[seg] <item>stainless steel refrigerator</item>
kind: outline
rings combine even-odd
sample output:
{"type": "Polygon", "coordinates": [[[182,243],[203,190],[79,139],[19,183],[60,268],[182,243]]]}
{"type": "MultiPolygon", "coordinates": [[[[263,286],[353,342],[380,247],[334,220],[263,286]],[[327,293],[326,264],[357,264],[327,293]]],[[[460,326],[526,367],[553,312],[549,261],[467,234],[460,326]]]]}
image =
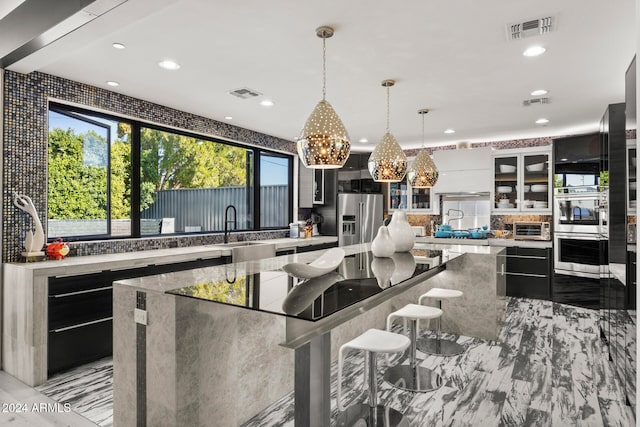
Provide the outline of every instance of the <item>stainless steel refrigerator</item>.
{"type": "Polygon", "coordinates": [[[383,194],[376,194],[339,193],[337,206],[338,218],[338,241],[340,246],[371,242],[375,236],[379,227],[383,224],[383,194]]]}

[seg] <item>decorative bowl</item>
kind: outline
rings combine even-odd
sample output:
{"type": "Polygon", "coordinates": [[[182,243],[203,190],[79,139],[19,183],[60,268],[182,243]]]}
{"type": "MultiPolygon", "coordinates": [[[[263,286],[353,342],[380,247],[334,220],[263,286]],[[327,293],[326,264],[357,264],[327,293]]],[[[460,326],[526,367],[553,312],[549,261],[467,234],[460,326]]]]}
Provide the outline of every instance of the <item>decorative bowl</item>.
{"type": "Polygon", "coordinates": [[[498,186],[497,189],[498,193],[511,193],[512,191],[512,187],[508,186],[498,186]]]}
{"type": "Polygon", "coordinates": [[[531,185],[531,191],[534,192],[546,192],[548,189],[548,185],[544,184],[533,184],[535,185],[531,185]]]}
{"type": "Polygon", "coordinates": [[[339,281],[344,280],[342,276],[336,272],[331,272],[327,274],[301,282],[290,291],[283,301],[282,308],[285,313],[292,315],[297,314],[303,311],[313,303],[315,299],[321,295],[325,291],[339,281]]]}
{"type": "Polygon", "coordinates": [[[512,173],[516,172],[516,166],[505,164],[500,164],[499,167],[500,172],[503,173],[512,173]]]}
{"type": "Polygon", "coordinates": [[[309,279],[321,276],[335,270],[345,257],[345,253],[343,249],[339,248],[331,248],[314,261],[308,264],[304,263],[290,263],[283,266],[282,269],[292,276],[304,279],[309,279]]]}
{"type": "Polygon", "coordinates": [[[537,163],[535,164],[531,164],[526,166],[526,170],[532,172],[538,172],[543,170],[544,168],[545,163],[537,163]]]}
{"type": "Polygon", "coordinates": [[[523,187],[523,191],[525,192],[529,192],[530,190],[530,185],[524,185],[523,187]]]}

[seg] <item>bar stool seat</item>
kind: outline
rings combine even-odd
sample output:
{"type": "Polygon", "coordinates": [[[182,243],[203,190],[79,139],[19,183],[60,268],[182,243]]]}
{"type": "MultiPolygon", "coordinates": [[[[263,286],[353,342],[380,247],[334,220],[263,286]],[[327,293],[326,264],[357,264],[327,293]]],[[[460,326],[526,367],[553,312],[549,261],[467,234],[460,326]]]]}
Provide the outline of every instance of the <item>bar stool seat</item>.
{"type": "Polygon", "coordinates": [[[394,320],[401,318],[406,327],[406,320],[410,321],[410,338],[411,345],[409,355],[409,365],[400,364],[392,367],[387,370],[384,375],[384,380],[395,387],[411,391],[427,392],[440,388],[442,384],[442,377],[430,369],[418,366],[416,355],[417,321],[422,320],[428,320],[440,318],[443,312],[439,308],[414,304],[408,304],[387,316],[387,330],[391,329],[394,320]]]}
{"type": "MultiPolygon", "coordinates": [[[[429,354],[448,356],[452,356],[460,354],[464,352],[464,348],[459,344],[453,341],[440,339],[441,325],[441,318],[439,318],[436,338],[423,338],[418,340],[417,344],[417,348],[423,352],[429,354]]],[[[426,298],[431,298],[438,301],[438,308],[442,310],[442,300],[462,297],[465,294],[461,291],[453,289],[433,288],[419,297],[418,302],[420,306],[426,298]]]]}
{"type": "MultiPolygon", "coordinates": [[[[341,346],[338,354],[337,392],[336,399],[339,412],[337,422],[337,426],[350,426],[362,424],[370,427],[381,426],[408,426],[408,422],[402,413],[390,407],[377,404],[377,376],[376,353],[400,353],[407,349],[411,343],[409,339],[403,335],[377,329],[369,329],[359,336],[341,346]],[[345,409],[341,402],[343,354],[351,350],[357,350],[364,351],[368,362],[368,384],[369,400],[368,404],[358,404],[352,405],[345,409]]],[[[365,369],[365,380],[366,376],[367,369],[365,369]]]]}

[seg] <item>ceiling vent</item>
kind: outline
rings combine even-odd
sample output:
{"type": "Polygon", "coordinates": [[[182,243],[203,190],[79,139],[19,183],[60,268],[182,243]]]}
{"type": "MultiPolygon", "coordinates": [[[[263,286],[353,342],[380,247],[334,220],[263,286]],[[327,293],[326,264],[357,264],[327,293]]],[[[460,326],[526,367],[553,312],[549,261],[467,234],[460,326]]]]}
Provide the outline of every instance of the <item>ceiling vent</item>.
{"type": "Polygon", "coordinates": [[[233,90],[228,92],[229,94],[237,97],[243,99],[247,99],[257,97],[261,95],[262,94],[254,90],[244,87],[245,88],[241,88],[233,90]]]}
{"type": "Polygon", "coordinates": [[[522,105],[523,107],[527,107],[535,105],[539,105],[548,104],[550,103],[550,99],[547,97],[542,97],[540,98],[535,98],[524,100],[522,101],[522,105]]]}
{"type": "Polygon", "coordinates": [[[507,32],[507,38],[510,40],[518,40],[527,37],[541,35],[549,32],[554,28],[553,25],[555,18],[549,17],[545,17],[537,19],[513,24],[508,24],[506,28],[507,32]]]}

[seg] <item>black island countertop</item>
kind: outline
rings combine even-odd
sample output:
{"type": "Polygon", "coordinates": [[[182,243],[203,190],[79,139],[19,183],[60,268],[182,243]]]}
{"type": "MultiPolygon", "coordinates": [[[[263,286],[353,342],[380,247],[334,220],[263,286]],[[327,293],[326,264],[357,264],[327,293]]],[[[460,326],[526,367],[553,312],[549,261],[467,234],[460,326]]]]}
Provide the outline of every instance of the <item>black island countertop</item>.
{"type": "Polygon", "coordinates": [[[356,303],[401,285],[410,280],[442,267],[450,260],[462,254],[444,250],[430,249],[419,245],[410,252],[396,253],[390,258],[377,258],[368,250],[348,254],[333,272],[311,279],[299,279],[288,274],[281,269],[255,272],[245,271],[238,274],[238,270],[231,267],[226,267],[225,277],[217,280],[212,280],[167,291],[167,293],[220,303],[312,321],[318,321],[356,303]]]}

